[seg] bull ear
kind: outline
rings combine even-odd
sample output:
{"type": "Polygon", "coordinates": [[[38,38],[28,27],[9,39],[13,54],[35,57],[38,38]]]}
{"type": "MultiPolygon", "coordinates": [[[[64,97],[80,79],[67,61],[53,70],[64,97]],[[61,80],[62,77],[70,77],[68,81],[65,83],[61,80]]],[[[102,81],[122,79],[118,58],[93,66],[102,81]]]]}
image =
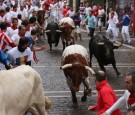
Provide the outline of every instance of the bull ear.
{"type": "Polygon", "coordinates": [[[93,69],[88,66],[85,66],[85,69],[89,70],[94,76],[95,74],[95,73],[93,69]]]}

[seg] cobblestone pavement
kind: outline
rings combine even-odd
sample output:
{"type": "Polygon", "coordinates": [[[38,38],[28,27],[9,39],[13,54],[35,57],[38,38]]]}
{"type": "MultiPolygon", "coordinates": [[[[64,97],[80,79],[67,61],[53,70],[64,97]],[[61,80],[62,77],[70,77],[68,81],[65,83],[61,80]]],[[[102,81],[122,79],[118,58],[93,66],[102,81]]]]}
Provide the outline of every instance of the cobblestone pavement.
{"type": "MultiPolygon", "coordinates": [[[[63,71],[59,68],[61,64],[62,47],[61,40],[58,46],[59,47],[53,47],[54,51],[55,52],[49,53],[49,47],[48,45],[48,50],[44,51],[41,51],[37,53],[38,59],[40,60],[38,64],[35,64],[33,61],[32,67],[39,72],[42,77],[45,94],[50,97],[53,102],[53,106],[51,110],[49,111],[49,115],[96,115],[96,112],[91,112],[87,110],[88,106],[91,105],[95,105],[97,96],[96,95],[95,85],[93,81],[93,76],[89,75],[90,77],[90,83],[93,90],[93,94],[92,97],[89,97],[86,103],[84,103],[80,102],[80,97],[82,96],[83,86],[81,86],[80,91],[82,92],[77,93],[78,101],[78,106],[73,105],[72,101],[71,100],[71,95],[64,76],[63,71]]],[[[124,75],[134,70],[135,70],[135,57],[134,59],[135,51],[135,41],[133,37],[133,42],[132,46],[127,45],[123,45],[120,49],[115,50],[115,55],[118,69],[123,75],[121,78],[117,77],[115,72],[111,65],[106,66],[106,69],[108,81],[112,87],[116,90],[118,97],[119,97],[123,94],[124,86],[124,75]]],[[[83,45],[88,51],[88,47],[89,37],[87,37],[86,33],[82,33],[83,39],[83,41],[78,41],[75,43],[83,45]]],[[[93,67],[93,69],[96,71],[100,69],[97,62],[95,58],[94,57],[92,61],[93,67]]],[[[123,115],[126,115],[126,109],[123,107],[122,109],[123,115]]],[[[47,44],[46,40],[40,43],[40,45],[47,44]]]]}

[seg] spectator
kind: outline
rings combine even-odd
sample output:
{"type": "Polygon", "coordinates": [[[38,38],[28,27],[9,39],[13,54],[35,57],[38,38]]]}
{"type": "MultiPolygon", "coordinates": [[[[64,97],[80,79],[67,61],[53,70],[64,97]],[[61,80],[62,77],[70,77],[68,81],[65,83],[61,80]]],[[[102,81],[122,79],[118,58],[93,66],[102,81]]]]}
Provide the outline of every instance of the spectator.
{"type": "Polygon", "coordinates": [[[135,115],[135,106],[128,108],[128,110],[127,115],[135,115]]]}
{"type": "Polygon", "coordinates": [[[117,34],[117,29],[116,25],[118,24],[118,19],[116,15],[115,17],[115,14],[112,10],[111,15],[110,19],[109,17],[108,24],[109,24],[106,32],[107,36],[108,39],[110,34],[112,31],[113,36],[113,40],[115,43],[117,34]]]}
{"type": "Polygon", "coordinates": [[[100,33],[103,25],[105,15],[105,11],[102,7],[102,5],[99,5],[98,12],[98,25],[100,33]]]}
{"type": "Polygon", "coordinates": [[[92,11],[90,11],[89,14],[84,21],[85,23],[88,19],[88,26],[90,33],[91,40],[93,37],[96,26],[96,23],[97,21],[95,17],[96,16],[94,16],[92,11]]]}
{"type": "MultiPolygon", "coordinates": [[[[98,111],[98,115],[101,115],[103,113],[114,104],[117,100],[117,98],[113,90],[109,84],[108,83],[106,79],[106,76],[104,72],[100,70],[101,71],[96,72],[95,76],[95,80],[96,88],[98,92],[98,96],[97,105],[95,106],[89,106],[88,109],[91,110],[95,110],[93,111],[97,110],[98,111]]],[[[121,115],[121,113],[119,109],[118,109],[114,111],[111,115],[121,115]]]]}
{"type": "Polygon", "coordinates": [[[37,29],[32,29],[31,32],[31,36],[28,37],[30,41],[29,46],[31,50],[32,52],[33,50],[33,58],[36,63],[38,63],[39,60],[37,58],[36,51],[39,51],[44,50],[48,47],[46,45],[38,48],[35,47],[35,42],[37,38],[37,29]]]}
{"type": "MultiPolygon", "coordinates": [[[[1,49],[0,52],[0,63],[1,63],[5,65],[6,69],[11,69],[12,67],[12,66],[9,61],[7,57],[1,49]]],[[[0,71],[2,69],[0,66],[0,71]]],[[[2,64],[0,64],[0,65],[1,65],[2,64]]]]}
{"type": "Polygon", "coordinates": [[[15,42],[12,41],[8,36],[6,32],[7,30],[7,24],[4,22],[3,21],[0,25],[1,30],[0,35],[0,49],[5,52],[6,52],[6,51],[11,49],[11,47],[15,47],[16,46],[15,42]]]}
{"type": "Polygon", "coordinates": [[[82,39],[81,34],[81,30],[80,26],[81,18],[78,12],[77,11],[73,14],[75,15],[71,17],[73,20],[75,24],[76,30],[76,31],[78,34],[80,38],[81,41],[82,39]]]}
{"type": "Polygon", "coordinates": [[[20,27],[19,25],[19,30],[17,34],[14,34],[11,38],[17,45],[19,42],[19,40],[20,38],[25,36],[26,30],[25,26],[21,25],[20,27]]]}
{"type": "Polygon", "coordinates": [[[127,108],[131,107],[135,105],[135,72],[130,72],[132,73],[127,74],[125,78],[125,86],[127,90],[125,91],[124,95],[120,98],[119,99],[114,105],[113,103],[113,107],[112,105],[107,111],[106,109],[106,112],[101,115],[111,115],[112,112],[121,107],[125,105],[127,106],[127,108]]]}
{"type": "Polygon", "coordinates": [[[6,30],[7,35],[11,38],[13,35],[18,33],[18,19],[17,18],[13,18],[12,21],[12,26],[8,27],[7,28],[7,32],[6,30]]]}
{"type": "Polygon", "coordinates": [[[26,37],[22,37],[21,39],[20,37],[19,44],[17,47],[15,47],[9,51],[8,50],[7,56],[10,60],[11,64],[15,67],[23,64],[30,65],[31,67],[31,57],[32,59],[31,55],[31,51],[29,47],[28,46],[29,42],[30,42],[28,38],[26,37]]]}
{"type": "Polygon", "coordinates": [[[123,43],[128,44],[130,45],[131,43],[131,39],[129,34],[129,30],[130,18],[126,12],[127,11],[123,10],[122,13],[123,14],[122,21],[119,23],[122,24],[122,31],[121,31],[123,39],[123,43]]]}
{"type": "Polygon", "coordinates": [[[22,20],[22,15],[20,14],[17,15],[18,23],[18,27],[21,26],[22,20]]]}

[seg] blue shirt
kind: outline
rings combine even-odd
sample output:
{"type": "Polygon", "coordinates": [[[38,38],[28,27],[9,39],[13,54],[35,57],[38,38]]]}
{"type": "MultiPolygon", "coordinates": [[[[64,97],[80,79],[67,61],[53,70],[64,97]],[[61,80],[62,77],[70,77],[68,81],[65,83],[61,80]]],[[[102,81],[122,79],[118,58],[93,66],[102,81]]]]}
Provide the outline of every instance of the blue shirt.
{"type": "Polygon", "coordinates": [[[95,16],[91,15],[93,16],[88,15],[86,18],[86,19],[88,22],[88,27],[92,28],[96,28],[97,18],[96,20],[95,16]]]}
{"type": "Polygon", "coordinates": [[[123,21],[122,25],[124,26],[128,26],[130,23],[130,17],[126,14],[127,15],[123,15],[122,19],[123,21]]]}
{"type": "Polygon", "coordinates": [[[9,60],[8,59],[2,50],[0,50],[0,62],[4,64],[4,65],[8,65],[9,64],[9,60]]]}

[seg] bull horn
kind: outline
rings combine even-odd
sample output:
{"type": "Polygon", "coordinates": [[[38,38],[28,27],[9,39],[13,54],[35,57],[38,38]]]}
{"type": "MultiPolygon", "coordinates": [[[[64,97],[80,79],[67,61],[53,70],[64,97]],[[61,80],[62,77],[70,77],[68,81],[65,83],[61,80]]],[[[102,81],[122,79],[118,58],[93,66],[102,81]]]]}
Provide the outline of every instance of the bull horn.
{"type": "Polygon", "coordinates": [[[104,45],[104,42],[98,42],[98,45],[104,45]]]}
{"type": "Polygon", "coordinates": [[[115,47],[119,47],[122,46],[122,42],[121,44],[117,43],[113,43],[113,44],[115,47]]]}
{"type": "Polygon", "coordinates": [[[59,68],[62,69],[62,70],[67,68],[72,67],[72,64],[66,64],[63,66],[59,68]]]}
{"type": "Polygon", "coordinates": [[[52,30],[46,30],[45,32],[47,33],[51,31],[52,30]]]}
{"type": "Polygon", "coordinates": [[[59,30],[57,30],[55,31],[61,33],[63,31],[59,30]]]}
{"type": "Polygon", "coordinates": [[[94,70],[88,66],[85,66],[85,69],[89,70],[93,75],[95,74],[94,70]]]}

